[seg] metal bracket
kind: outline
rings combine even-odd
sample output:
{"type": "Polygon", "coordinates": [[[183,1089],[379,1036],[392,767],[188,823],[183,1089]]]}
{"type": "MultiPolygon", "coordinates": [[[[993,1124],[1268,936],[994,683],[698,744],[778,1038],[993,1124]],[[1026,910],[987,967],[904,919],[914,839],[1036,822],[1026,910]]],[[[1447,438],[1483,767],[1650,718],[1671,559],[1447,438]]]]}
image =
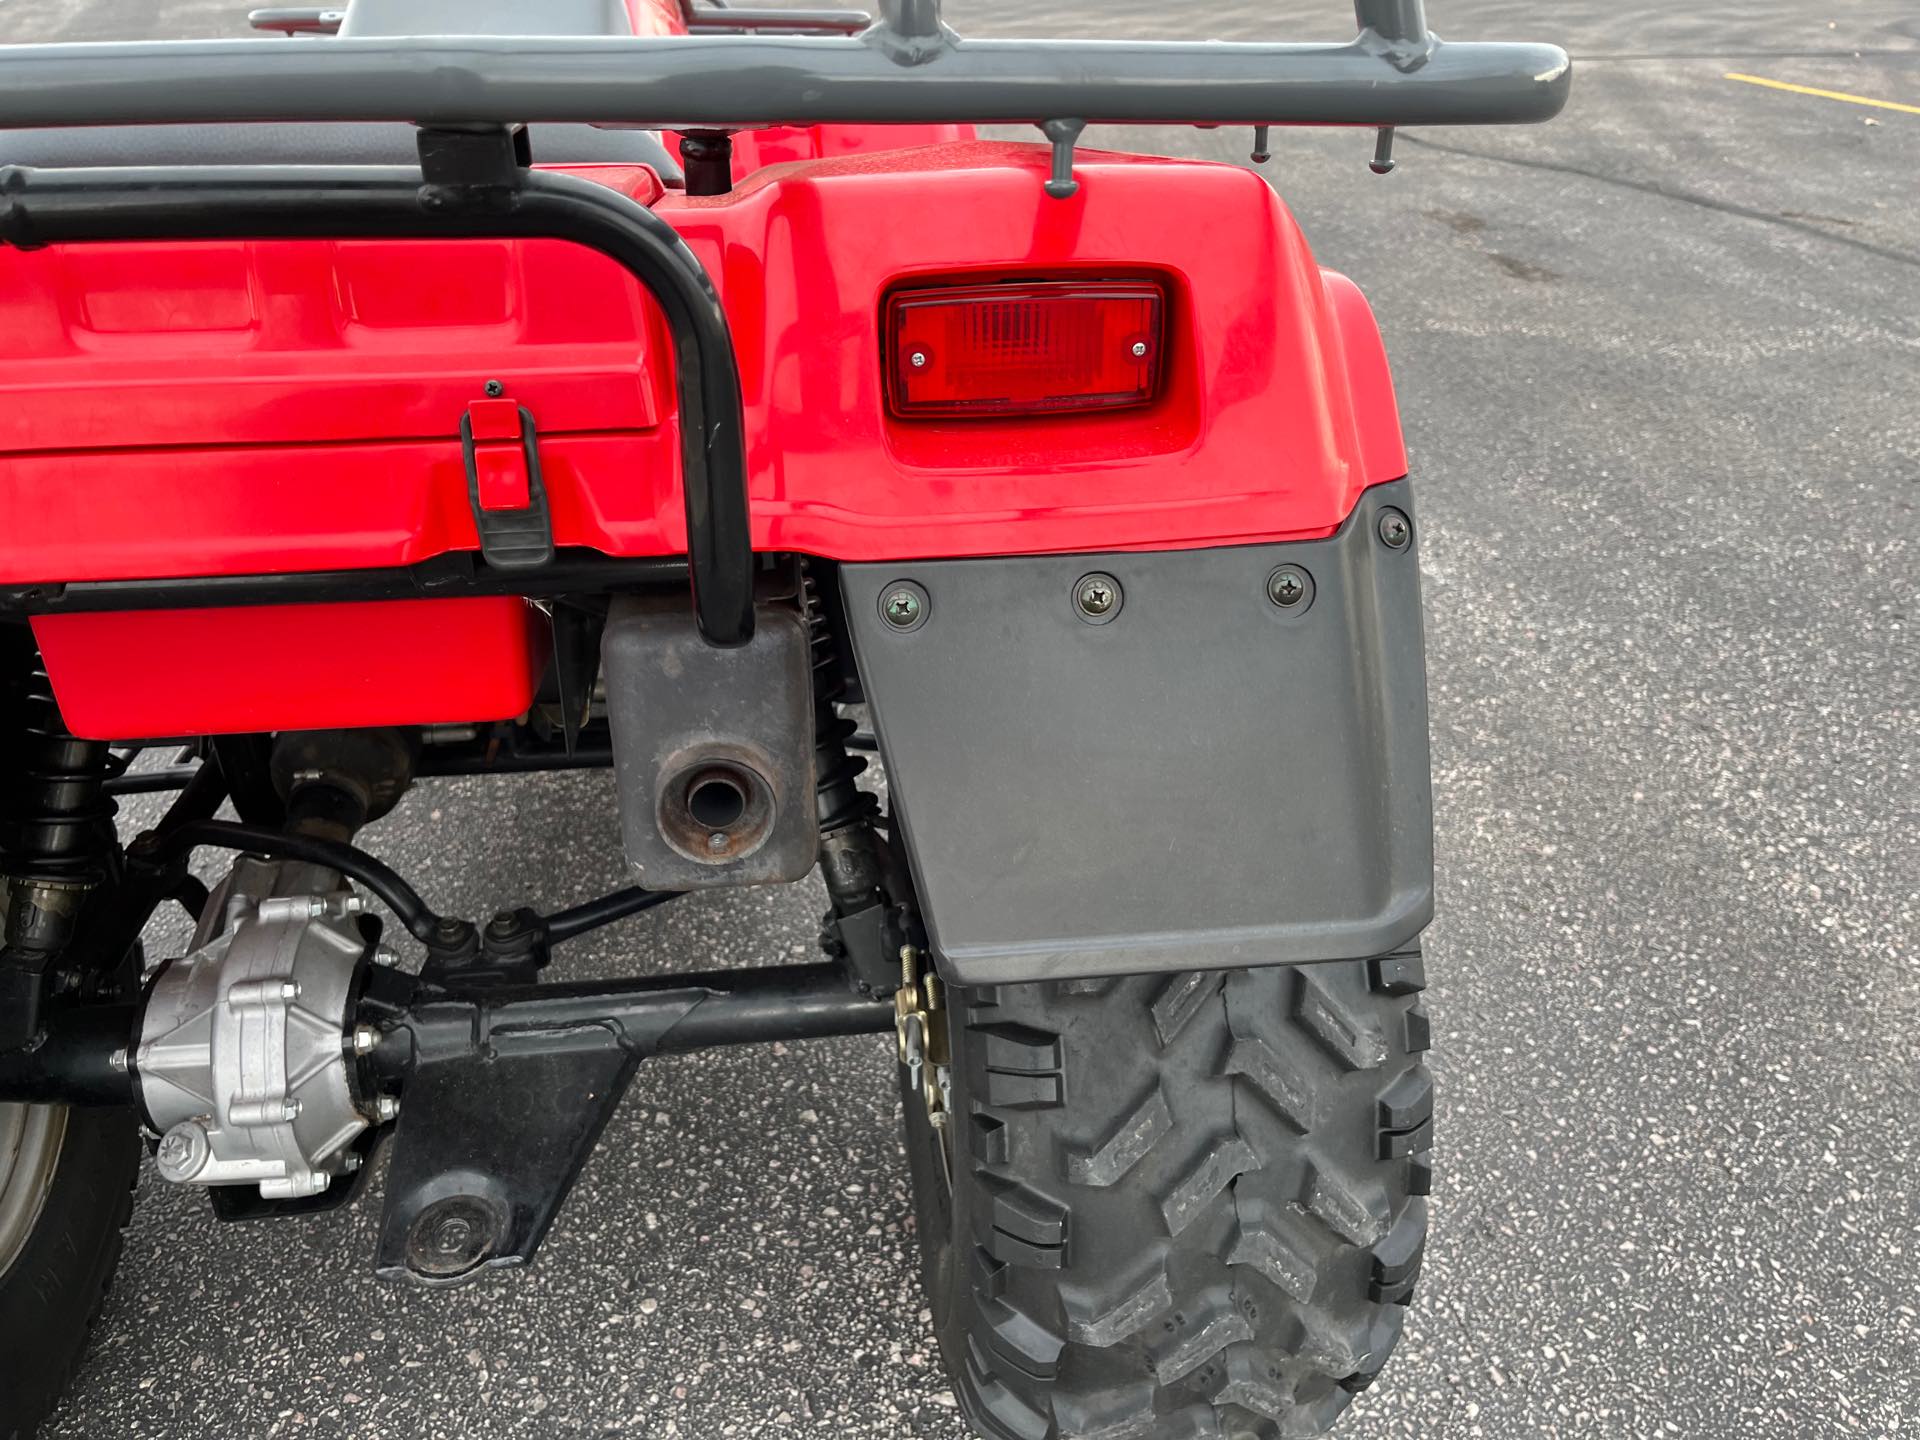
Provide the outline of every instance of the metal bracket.
{"type": "Polygon", "coordinates": [[[1427,27],[1423,0],[1355,0],[1356,17],[1362,31],[1358,44],[1385,59],[1401,72],[1409,74],[1424,67],[1439,46],[1439,39],[1427,27]]]}
{"type": "Polygon", "coordinates": [[[1045,186],[1046,194],[1055,199],[1071,199],[1078,193],[1079,185],[1075,175],[1075,157],[1077,146],[1087,126],[1087,121],[1076,119],[1057,119],[1044,122],[1039,127],[1053,147],[1052,173],[1045,186]]]}
{"type": "Polygon", "coordinates": [[[835,9],[786,9],[730,6],[726,8],[689,7],[682,10],[689,30],[695,33],[728,32],[745,32],[787,34],[857,34],[872,25],[872,17],[864,11],[835,9]]]}
{"type": "Polygon", "coordinates": [[[953,46],[956,38],[942,21],[940,0],[880,0],[880,19],[863,33],[863,39],[897,64],[909,66],[922,65],[939,58],[953,46]]]}
{"type": "Polygon", "coordinates": [[[525,125],[487,125],[468,127],[421,127],[416,144],[426,189],[443,202],[447,194],[468,195],[517,188],[531,163],[531,144],[525,125]]]}
{"type": "Polygon", "coordinates": [[[278,32],[289,36],[302,35],[337,35],[345,18],[345,8],[302,8],[263,8],[250,11],[247,18],[251,29],[278,32]]]}
{"type": "Polygon", "coordinates": [[[690,197],[709,197],[729,194],[733,188],[733,139],[730,131],[700,129],[681,132],[682,163],[685,180],[685,193],[690,197]]]}
{"type": "Polygon", "coordinates": [[[416,995],[386,997],[390,1014],[376,1021],[385,1036],[369,1060],[401,1093],[376,1264],[382,1277],[448,1285],[495,1267],[530,1261],[643,1059],[718,1045],[884,1032],[893,1025],[893,1007],[852,992],[838,967],[815,964],[591,985],[422,987],[416,995]]]}
{"type": "Polygon", "coordinates": [[[895,996],[895,1024],[899,1061],[907,1069],[911,1088],[921,1095],[931,1126],[944,1129],[949,1117],[952,1073],[943,985],[929,966],[922,974],[920,951],[910,944],[900,949],[901,985],[895,996]]]}

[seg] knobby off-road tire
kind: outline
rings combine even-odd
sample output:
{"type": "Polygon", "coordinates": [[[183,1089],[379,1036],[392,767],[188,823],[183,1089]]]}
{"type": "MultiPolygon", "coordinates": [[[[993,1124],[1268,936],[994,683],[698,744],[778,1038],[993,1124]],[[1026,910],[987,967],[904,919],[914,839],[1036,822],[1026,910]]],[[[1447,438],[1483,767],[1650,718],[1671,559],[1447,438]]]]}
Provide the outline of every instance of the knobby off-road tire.
{"type": "Polygon", "coordinates": [[[953,1067],[952,1173],[918,1096],[905,1099],[927,1285],[941,1350],[963,1410],[981,1433],[999,1440],[1262,1440],[1323,1434],[1378,1373],[1399,1336],[1424,1252],[1433,1104],[1421,959],[1413,953],[1385,959],[1294,968],[949,991],[953,1067]]]}
{"type": "MultiPolygon", "coordinates": [[[[8,1263],[0,1259],[0,1440],[26,1440],[55,1405],[79,1362],[119,1257],[138,1172],[139,1144],[134,1118],[125,1110],[71,1109],[62,1113],[42,1108],[39,1125],[58,1124],[57,1148],[33,1222],[8,1263]]],[[[0,1153],[0,1171],[8,1168],[8,1156],[0,1153]]]]}

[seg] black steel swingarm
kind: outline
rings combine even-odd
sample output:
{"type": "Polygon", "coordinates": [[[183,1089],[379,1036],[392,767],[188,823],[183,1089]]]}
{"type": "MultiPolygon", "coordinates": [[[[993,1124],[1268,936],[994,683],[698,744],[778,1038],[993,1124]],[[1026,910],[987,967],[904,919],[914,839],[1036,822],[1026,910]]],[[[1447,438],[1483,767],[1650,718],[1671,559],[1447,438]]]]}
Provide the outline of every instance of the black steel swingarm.
{"type": "Polygon", "coordinates": [[[738,1044],[885,1032],[895,1026],[894,1006],[853,992],[838,966],[821,964],[582,985],[443,988],[427,982],[407,993],[385,994],[405,977],[378,974],[362,1006],[384,1037],[370,1058],[379,1083],[397,1088],[401,1101],[376,1262],[382,1275],[431,1282],[452,1281],[484,1268],[529,1261],[643,1059],[738,1044]]]}
{"type": "MultiPolygon", "coordinates": [[[[373,970],[357,1015],[381,1037],[360,1065],[360,1081],[397,1113],[377,1260],[382,1275],[431,1283],[450,1283],[483,1269],[530,1262],[642,1059],[726,1046],[888,1032],[896,1026],[895,1004],[858,993],[839,966],[821,963],[593,983],[533,985],[444,970],[416,978],[395,970],[373,970]]],[[[121,1004],[79,1007],[56,1014],[36,1049],[0,1052],[0,1099],[134,1104],[139,1066],[128,1058],[138,1007],[121,1004]]],[[[352,1198],[356,1187],[346,1183],[313,1201],[268,1203],[238,1186],[210,1191],[217,1213],[235,1220],[334,1208],[352,1198]]]]}

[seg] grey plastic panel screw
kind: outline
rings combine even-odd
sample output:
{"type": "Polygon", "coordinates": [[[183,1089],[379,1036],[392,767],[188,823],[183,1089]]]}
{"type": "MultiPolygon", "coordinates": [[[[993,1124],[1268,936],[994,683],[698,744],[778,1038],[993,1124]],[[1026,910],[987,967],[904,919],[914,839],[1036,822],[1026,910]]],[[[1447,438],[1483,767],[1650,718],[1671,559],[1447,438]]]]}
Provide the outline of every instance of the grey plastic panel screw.
{"type": "Polygon", "coordinates": [[[1284,566],[1275,570],[1267,581],[1266,592],[1271,603],[1283,610],[1295,613],[1302,612],[1311,605],[1314,597],[1314,589],[1311,577],[1297,566],[1284,566]]]}
{"type": "Polygon", "coordinates": [[[1083,577],[1075,586],[1074,601],[1081,618],[1095,624],[1109,623],[1118,614],[1124,603],[1124,593],[1117,579],[1106,573],[1095,573],[1083,577]]]}
{"type": "Polygon", "coordinates": [[[930,610],[930,598],[924,588],[910,581],[899,581],[882,591],[879,608],[882,618],[890,628],[903,633],[915,631],[926,623],[930,610]]]}
{"type": "Polygon", "coordinates": [[[1409,545],[1412,536],[1411,523],[1406,515],[1399,510],[1390,508],[1382,512],[1378,524],[1378,533],[1383,543],[1393,550],[1403,550],[1409,545]]]}

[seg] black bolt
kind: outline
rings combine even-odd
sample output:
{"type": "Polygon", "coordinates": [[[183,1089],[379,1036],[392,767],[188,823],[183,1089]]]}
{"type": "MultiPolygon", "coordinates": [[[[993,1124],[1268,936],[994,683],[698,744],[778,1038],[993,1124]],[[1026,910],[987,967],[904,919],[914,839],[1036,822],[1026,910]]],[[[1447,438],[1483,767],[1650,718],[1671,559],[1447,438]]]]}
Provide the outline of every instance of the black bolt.
{"type": "Polygon", "coordinates": [[[1106,624],[1117,615],[1123,602],[1123,593],[1119,582],[1110,575],[1096,573],[1083,578],[1075,588],[1075,603],[1083,618],[1096,624],[1106,624]]]}
{"type": "Polygon", "coordinates": [[[1289,609],[1299,606],[1308,594],[1306,579],[1301,571],[1289,567],[1278,570],[1270,577],[1267,588],[1268,597],[1278,607],[1289,609]]]}
{"type": "Polygon", "coordinates": [[[1378,532],[1383,542],[1390,548],[1396,550],[1406,549],[1411,539],[1411,525],[1407,517],[1398,510],[1389,509],[1383,512],[1378,523],[1378,532]]]}
{"type": "Polygon", "coordinates": [[[926,622],[931,607],[926,593],[917,585],[901,581],[883,593],[880,606],[882,617],[891,628],[904,632],[916,630],[926,622]]]}
{"type": "Polygon", "coordinates": [[[435,1248],[443,1255],[455,1255],[466,1249],[473,1237],[473,1227],[469,1220],[454,1215],[442,1221],[436,1229],[434,1237],[435,1248]]]}
{"type": "Polygon", "coordinates": [[[486,381],[484,388],[485,394],[491,398],[498,398],[504,395],[504,384],[496,379],[486,381]]]}

